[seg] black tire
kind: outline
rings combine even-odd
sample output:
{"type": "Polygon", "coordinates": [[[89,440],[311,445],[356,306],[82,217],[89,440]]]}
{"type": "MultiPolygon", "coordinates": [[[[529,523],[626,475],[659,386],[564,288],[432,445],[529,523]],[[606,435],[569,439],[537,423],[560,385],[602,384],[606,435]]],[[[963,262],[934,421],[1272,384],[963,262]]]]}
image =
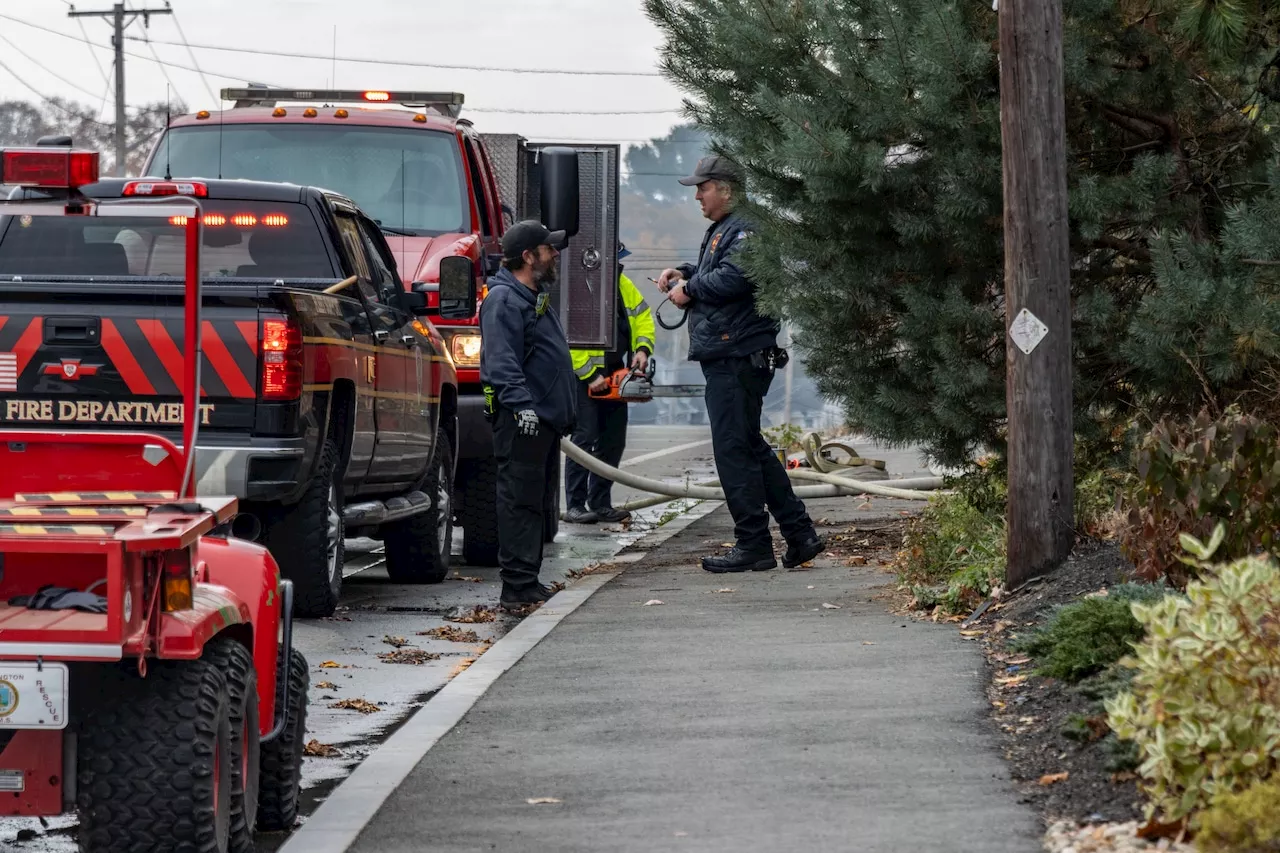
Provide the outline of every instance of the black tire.
{"type": "Polygon", "coordinates": [[[461,483],[456,484],[455,490],[458,495],[458,517],[464,531],[463,556],[465,564],[479,567],[496,566],[498,550],[498,522],[496,510],[497,459],[490,457],[485,459],[472,460],[467,466],[461,483]]]}
{"type": "Polygon", "coordinates": [[[308,664],[302,653],[295,649],[291,654],[289,681],[290,704],[285,728],[275,740],[262,744],[261,751],[258,798],[257,827],[260,831],[288,831],[298,818],[302,760],[305,741],[309,677],[308,664]]]}
{"type": "Polygon", "coordinates": [[[383,534],[387,572],[393,583],[426,584],[440,583],[448,574],[451,551],[453,507],[453,452],[445,432],[437,432],[435,454],[422,489],[431,499],[431,509],[403,520],[383,525],[383,534]]]}
{"type": "Polygon", "coordinates": [[[230,838],[232,749],[227,680],[218,664],[208,659],[178,662],[153,662],[145,680],[123,672],[88,714],[78,731],[77,803],[79,814],[79,846],[81,851],[129,850],[139,853],[227,853],[230,838]]]}
{"type": "Polygon", "coordinates": [[[295,591],[294,615],[301,617],[325,617],[333,614],[338,604],[342,584],[343,544],[344,529],[342,517],[343,503],[342,485],[339,476],[339,449],[333,439],[325,439],[319,465],[301,500],[296,504],[272,513],[264,533],[264,542],[276,560],[284,577],[293,582],[295,591]]]}
{"type": "Polygon", "coordinates": [[[260,737],[257,677],[252,654],[245,646],[232,640],[218,640],[206,647],[205,657],[219,666],[226,678],[230,700],[229,715],[233,752],[231,774],[232,781],[229,848],[232,853],[254,853],[255,845],[253,835],[257,815],[260,766],[260,737]]]}
{"type": "Polygon", "coordinates": [[[555,472],[551,480],[555,483],[553,490],[548,494],[549,502],[544,508],[544,526],[543,535],[544,543],[552,543],[559,530],[561,518],[561,488],[562,468],[558,453],[554,463],[555,472]]]}

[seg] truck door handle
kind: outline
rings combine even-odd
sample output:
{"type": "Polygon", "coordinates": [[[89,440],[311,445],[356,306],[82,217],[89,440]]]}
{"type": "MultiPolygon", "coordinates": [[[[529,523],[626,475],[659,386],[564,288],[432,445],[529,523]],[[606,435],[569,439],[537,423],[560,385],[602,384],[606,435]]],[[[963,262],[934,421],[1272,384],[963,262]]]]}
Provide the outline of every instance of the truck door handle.
{"type": "Polygon", "coordinates": [[[378,343],[384,342],[390,337],[390,332],[386,330],[375,330],[372,335],[378,343]]]}
{"type": "Polygon", "coordinates": [[[401,337],[401,342],[407,346],[417,346],[417,339],[415,336],[406,334],[401,337]]]}

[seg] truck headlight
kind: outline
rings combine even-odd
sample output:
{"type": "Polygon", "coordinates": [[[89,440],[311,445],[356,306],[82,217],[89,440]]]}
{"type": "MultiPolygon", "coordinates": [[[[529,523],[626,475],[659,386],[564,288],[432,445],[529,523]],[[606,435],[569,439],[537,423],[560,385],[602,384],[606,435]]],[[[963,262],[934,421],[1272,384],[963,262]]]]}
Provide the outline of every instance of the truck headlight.
{"type": "Polygon", "coordinates": [[[456,333],[450,337],[450,352],[456,365],[464,367],[478,367],[480,363],[481,337],[478,333],[456,333]]]}

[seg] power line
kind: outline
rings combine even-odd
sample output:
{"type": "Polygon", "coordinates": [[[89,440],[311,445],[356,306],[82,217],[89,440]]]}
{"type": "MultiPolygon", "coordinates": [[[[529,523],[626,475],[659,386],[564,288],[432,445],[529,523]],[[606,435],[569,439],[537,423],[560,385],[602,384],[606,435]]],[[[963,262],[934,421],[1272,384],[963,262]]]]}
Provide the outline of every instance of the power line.
{"type": "Polygon", "coordinates": [[[511,108],[489,108],[465,107],[468,112],[486,113],[568,115],[622,116],[631,115],[652,115],[675,114],[681,112],[681,109],[627,110],[602,110],[598,111],[588,110],[558,110],[511,108]]]}
{"type": "MultiPolygon", "coordinates": [[[[0,18],[69,40],[80,42],[82,40],[72,35],[45,26],[20,19],[0,12],[0,18]]],[[[201,69],[168,60],[153,58],[144,54],[127,51],[123,51],[125,56],[159,64],[173,68],[200,73],[206,73],[201,69]]],[[[246,77],[242,74],[232,75],[221,74],[210,70],[207,74],[229,80],[245,81],[246,77]]],[[[93,47],[102,47],[89,42],[86,35],[85,43],[93,47]]],[[[275,85],[266,82],[266,85],[275,85]]]]}
{"type": "MultiPolygon", "coordinates": [[[[81,19],[76,19],[77,24],[81,30],[83,43],[87,46],[94,63],[103,79],[104,82],[110,87],[111,83],[109,76],[98,58],[95,50],[81,19]]],[[[75,8],[68,2],[67,4],[69,8],[75,8]]]]}
{"type": "Polygon", "coordinates": [[[165,63],[160,60],[154,46],[148,39],[147,43],[156,61],[160,66],[161,71],[170,88],[178,95],[179,100],[184,102],[187,100],[182,97],[181,93],[170,77],[165,63]]]}
{"type": "MultiPolygon", "coordinates": [[[[276,51],[254,48],[196,44],[188,44],[189,48],[237,53],[244,53],[277,57],[368,64],[429,68],[445,70],[458,70],[521,74],[536,74],[584,76],[661,77],[658,71],[631,71],[521,68],[434,63],[406,60],[393,60],[382,58],[342,57],[338,56],[296,52],[276,51]]],[[[183,46],[177,43],[157,40],[156,44],[166,44],[174,46],[183,46]]],[[[134,40],[139,38],[131,36],[126,38],[134,40]]]]}
{"type": "Polygon", "coordinates": [[[45,96],[2,61],[0,61],[0,70],[4,70],[20,84],[31,92],[41,101],[71,117],[102,127],[113,128],[114,124],[103,123],[64,106],[60,103],[45,96]]]}
{"type": "MultiPolygon", "coordinates": [[[[484,114],[574,115],[622,116],[627,115],[663,115],[680,113],[681,109],[625,110],[570,110],[564,111],[541,109],[466,107],[466,111],[484,114]]],[[[174,45],[170,42],[127,35],[126,40],[142,41],[151,48],[152,56],[125,50],[124,55],[163,66],[234,81],[243,81],[247,79],[245,74],[229,75],[160,58],[154,48],[155,44],[174,45]]],[[[2,13],[0,18],[70,40],[82,41],[72,35],[2,13]]],[[[599,142],[603,144],[631,143],[650,144],[653,139],[633,139],[608,141],[582,138],[562,140],[570,141],[599,142]]],[[[261,80],[263,84],[273,88],[282,88],[276,84],[261,80]]],[[[668,144],[695,144],[695,141],[676,141],[668,144]]],[[[210,90],[210,95],[215,102],[220,99],[210,90]]],[[[84,44],[94,47],[86,38],[84,44]]]]}
{"type": "MultiPolygon", "coordinates": [[[[193,64],[199,72],[206,89],[212,101],[217,102],[218,98],[214,94],[207,77],[203,71],[199,71],[199,64],[182,29],[175,12],[172,17],[193,64]]],[[[147,43],[151,43],[149,39],[147,43]]],[[[154,45],[152,49],[154,53],[154,45]]]]}
{"type": "Polygon", "coordinates": [[[97,98],[97,93],[90,91],[79,85],[63,77],[25,52],[4,35],[0,33],[0,39],[19,55],[35,66],[51,76],[74,89],[87,95],[91,98],[97,98]]]}
{"type": "Polygon", "coordinates": [[[112,46],[114,50],[115,94],[115,118],[114,141],[116,153],[115,170],[118,176],[124,176],[128,151],[126,135],[127,109],[125,98],[125,84],[124,45],[125,29],[140,17],[148,28],[151,15],[172,15],[172,10],[168,4],[163,8],[126,9],[126,2],[117,2],[108,10],[76,10],[72,5],[66,15],[73,19],[92,17],[109,20],[113,29],[112,46]],[[126,22],[126,14],[132,16],[126,22]]]}

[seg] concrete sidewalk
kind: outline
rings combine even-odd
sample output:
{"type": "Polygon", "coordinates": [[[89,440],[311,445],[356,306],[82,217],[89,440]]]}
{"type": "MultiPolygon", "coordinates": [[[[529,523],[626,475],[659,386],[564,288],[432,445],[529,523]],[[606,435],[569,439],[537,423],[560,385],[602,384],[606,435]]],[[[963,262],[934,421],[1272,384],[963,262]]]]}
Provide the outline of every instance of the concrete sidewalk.
{"type": "MultiPolygon", "coordinates": [[[[723,508],[690,526],[600,589],[496,683],[412,771],[350,848],[358,853],[413,851],[848,851],[1030,853],[1039,849],[1040,827],[1030,809],[1020,804],[982,721],[981,652],[951,629],[890,616],[873,594],[892,578],[877,568],[850,568],[822,559],[810,570],[715,576],[697,568],[697,556],[731,538],[731,521],[723,508]]],[[[898,508],[888,500],[860,514],[848,498],[812,503],[813,517],[861,524],[898,508]]]]}

